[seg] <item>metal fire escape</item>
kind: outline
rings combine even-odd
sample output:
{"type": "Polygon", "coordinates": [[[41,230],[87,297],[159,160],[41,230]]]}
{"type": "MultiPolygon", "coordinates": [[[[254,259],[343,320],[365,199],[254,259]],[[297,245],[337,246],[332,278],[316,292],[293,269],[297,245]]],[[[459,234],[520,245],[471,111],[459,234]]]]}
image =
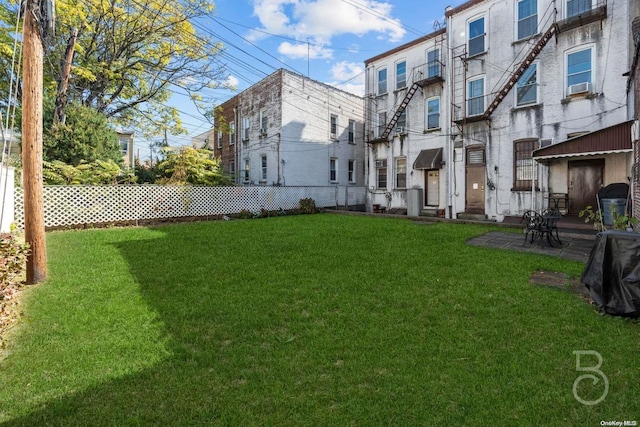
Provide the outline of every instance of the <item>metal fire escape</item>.
{"type": "Polygon", "coordinates": [[[380,140],[386,140],[395,126],[399,118],[406,109],[407,106],[420,86],[414,82],[408,90],[400,104],[391,118],[387,124],[385,129],[379,137],[380,140]]]}
{"type": "Polygon", "coordinates": [[[558,27],[554,22],[537,42],[527,55],[523,61],[518,65],[516,69],[511,75],[507,81],[498,92],[483,114],[483,119],[488,119],[498,106],[504,99],[520,78],[534,61],[548,42],[558,31],[558,27]]]}

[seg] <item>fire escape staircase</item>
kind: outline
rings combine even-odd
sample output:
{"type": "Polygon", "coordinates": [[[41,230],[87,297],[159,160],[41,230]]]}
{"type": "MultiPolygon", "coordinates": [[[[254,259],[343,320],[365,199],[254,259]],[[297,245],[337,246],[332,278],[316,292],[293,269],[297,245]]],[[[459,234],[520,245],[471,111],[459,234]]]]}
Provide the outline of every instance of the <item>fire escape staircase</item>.
{"type": "Polygon", "coordinates": [[[420,86],[418,83],[413,83],[406,93],[403,99],[394,114],[390,120],[387,124],[385,129],[381,135],[377,139],[372,142],[386,141],[391,132],[395,126],[399,118],[406,109],[411,100],[416,92],[420,86]]]}
{"type": "Polygon", "coordinates": [[[525,58],[519,65],[501,89],[482,115],[483,118],[488,120],[491,115],[526,71],[529,66],[530,66],[553,36],[558,33],[558,25],[554,22],[537,42],[525,58]]]}

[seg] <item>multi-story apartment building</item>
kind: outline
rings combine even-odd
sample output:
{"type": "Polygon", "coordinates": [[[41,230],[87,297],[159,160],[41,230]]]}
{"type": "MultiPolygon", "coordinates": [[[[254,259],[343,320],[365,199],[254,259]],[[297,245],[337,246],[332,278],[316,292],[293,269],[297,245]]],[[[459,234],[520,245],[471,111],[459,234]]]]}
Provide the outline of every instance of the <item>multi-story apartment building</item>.
{"type": "Polygon", "coordinates": [[[444,215],[444,210],[448,204],[448,175],[443,167],[449,157],[448,116],[448,96],[445,83],[446,31],[441,29],[365,61],[366,110],[365,115],[368,161],[369,167],[368,180],[370,204],[402,209],[407,206],[407,190],[416,187],[421,189],[419,208],[431,213],[444,215]]]}
{"type": "Polygon", "coordinates": [[[436,170],[438,152],[430,151],[442,147],[441,190],[438,207],[453,218],[467,214],[501,221],[506,216],[520,216],[526,210],[547,207],[550,195],[560,194],[561,207],[572,214],[595,202],[595,194],[601,186],[616,182],[628,182],[632,164],[630,122],[632,111],[626,89],[627,77],[633,57],[631,22],[638,14],[638,2],[625,0],[608,3],[602,0],[471,0],[459,6],[445,10],[446,33],[435,33],[405,46],[401,53],[395,49],[368,61],[367,93],[376,94],[373,100],[379,101],[380,93],[374,89],[387,80],[396,85],[387,97],[385,131],[406,119],[406,132],[378,133],[383,138],[375,138],[376,116],[380,111],[379,103],[367,103],[368,140],[371,163],[370,186],[374,186],[371,204],[385,203],[389,208],[406,206],[397,176],[410,176],[404,187],[420,186],[425,192],[425,205],[431,206],[429,191],[430,170],[436,170]],[[416,76],[417,59],[431,60],[424,56],[429,43],[430,39],[434,49],[441,38],[444,70],[441,83],[423,87],[416,76]],[[429,135],[429,100],[439,96],[440,130],[429,135]],[[423,154],[432,169],[424,169],[416,153],[423,154]],[[425,129],[420,132],[414,127],[422,114],[425,129]],[[403,70],[409,83],[401,85],[403,70]],[[377,71],[387,67],[388,75],[377,71]],[[384,174],[392,178],[379,181],[384,174]],[[395,160],[407,156],[407,162],[395,160]]]}
{"type": "Polygon", "coordinates": [[[363,98],[283,69],[280,69],[222,104],[216,109],[213,138],[209,138],[209,145],[222,160],[223,168],[239,184],[266,185],[364,185],[363,98]]]}

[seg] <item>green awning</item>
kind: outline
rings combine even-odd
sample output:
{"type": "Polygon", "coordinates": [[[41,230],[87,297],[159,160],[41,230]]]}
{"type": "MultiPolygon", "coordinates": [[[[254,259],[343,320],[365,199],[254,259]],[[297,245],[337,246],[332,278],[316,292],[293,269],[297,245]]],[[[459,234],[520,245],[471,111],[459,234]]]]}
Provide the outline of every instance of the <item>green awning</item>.
{"type": "Polygon", "coordinates": [[[442,148],[438,148],[436,149],[432,149],[422,150],[417,157],[414,163],[413,169],[442,169],[442,148]]]}

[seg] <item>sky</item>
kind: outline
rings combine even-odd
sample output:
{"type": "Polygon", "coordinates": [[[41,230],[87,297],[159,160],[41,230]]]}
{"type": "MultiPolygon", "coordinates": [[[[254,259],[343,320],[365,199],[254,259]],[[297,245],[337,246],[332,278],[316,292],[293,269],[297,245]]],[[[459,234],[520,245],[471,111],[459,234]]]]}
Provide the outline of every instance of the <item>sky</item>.
{"type": "MultiPolygon", "coordinates": [[[[459,6],[464,0],[408,0],[388,1],[366,0],[216,0],[214,13],[196,23],[197,30],[222,43],[224,50],[219,63],[224,66],[226,84],[234,89],[211,89],[202,94],[220,104],[280,68],[284,68],[359,95],[364,95],[364,61],[388,50],[432,32],[445,22],[444,13],[446,6],[459,6]]],[[[169,103],[178,108],[189,135],[169,136],[170,145],[191,145],[191,138],[210,129],[211,125],[192,105],[186,96],[176,91],[169,103]]],[[[144,147],[145,142],[136,142],[137,147],[144,147]]]]}

